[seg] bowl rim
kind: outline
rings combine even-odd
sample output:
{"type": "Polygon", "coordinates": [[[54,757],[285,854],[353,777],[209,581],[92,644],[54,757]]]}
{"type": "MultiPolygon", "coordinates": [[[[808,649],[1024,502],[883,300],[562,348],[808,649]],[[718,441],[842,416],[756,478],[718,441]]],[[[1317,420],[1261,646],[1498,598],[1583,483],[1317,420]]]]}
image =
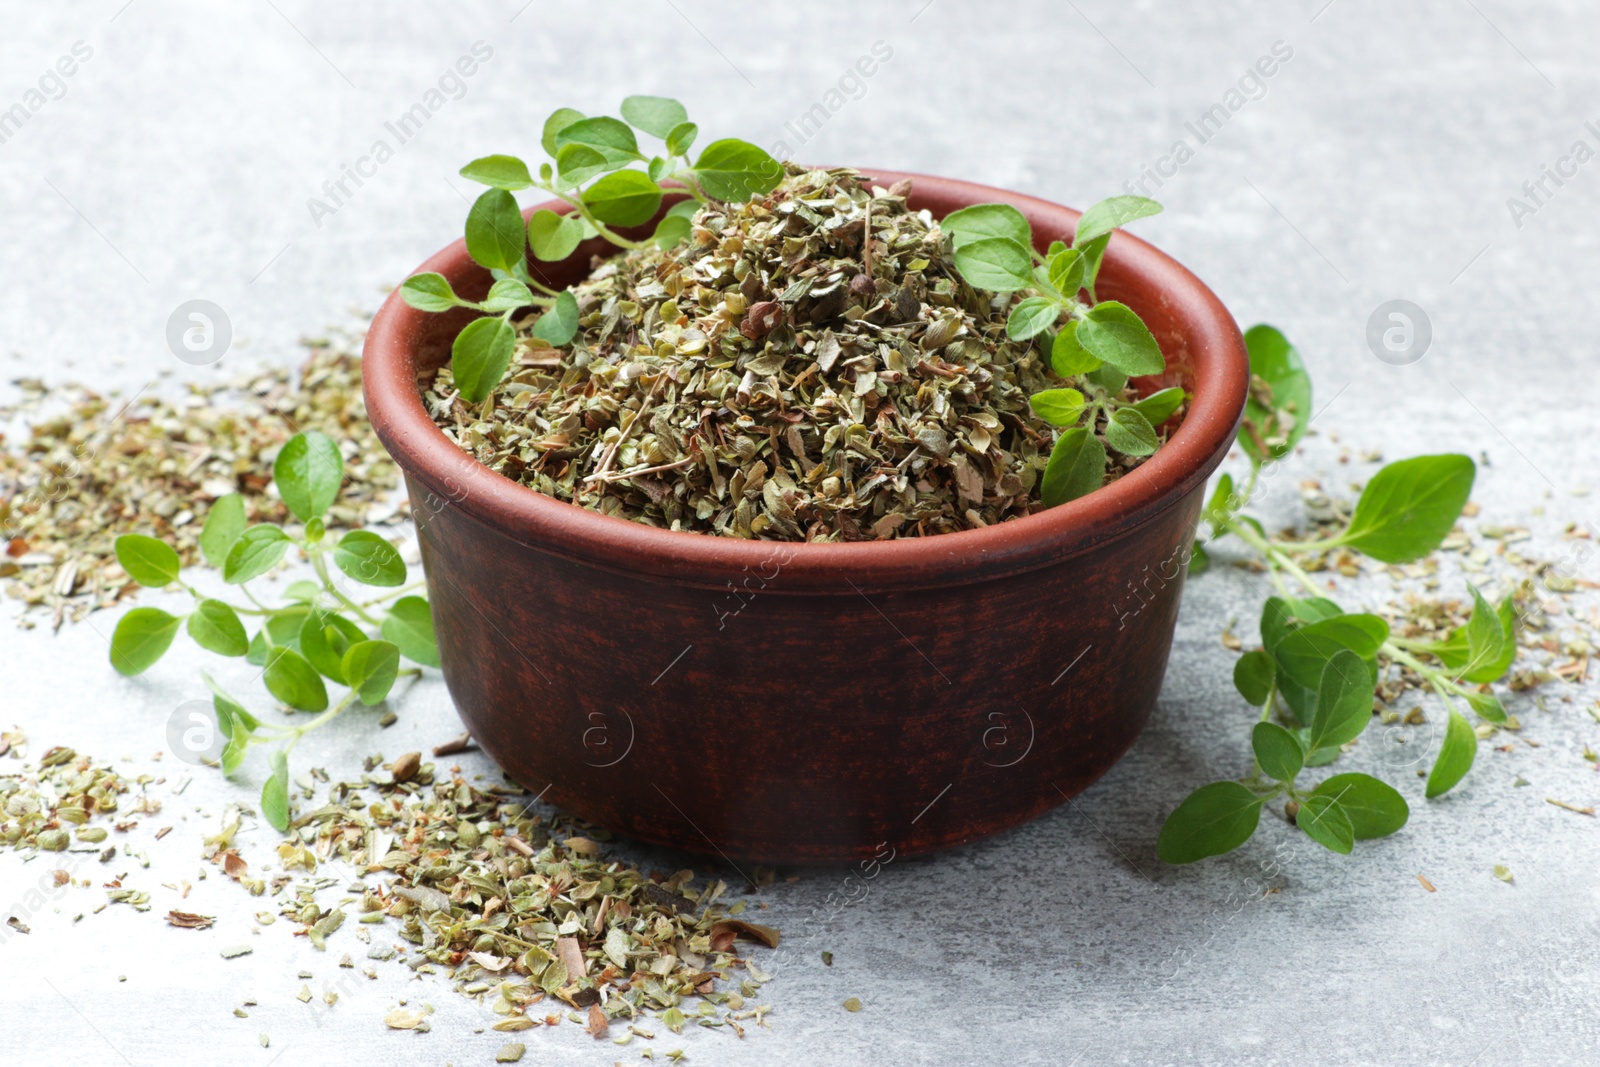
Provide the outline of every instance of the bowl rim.
{"type": "MultiPolygon", "coordinates": [[[[742,573],[756,572],[770,583],[777,567],[784,579],[764,587],[763,593],[863,593],[961,585],[1024,573],[1078,554],[1148,521],[1202,485],[1228,452],[1243,413],[1250,378],[1247,350],[1235,321],[1216,295],[1186,268],[1150,244],[1119,229],[1108,246],[1103,267],[1106,277],[1134,278],[1161,296],[1172,318],[1181,324],[1194,370],[1194,390],[1187,416],[1157,453],[1109,485],[1062,505],[979,529],[881,541],[820,543],[741,539],[691,531],[673,531],[594,511],[541,493],[487,468],[444,435],[423,407],[412,358],[431,314],[405,305],[397,286],[371,321],[363,352],[364,393],[369,421],[397,465],[432,498],[410,502],[413,517],[423,525],[426,511],[453,508],[526,547],[627,575],[721,589],[742,573]]],[[[971,182],[874,168],[856,168],[880,184],[912,179],[911,205],[937,191],[937,197],[969,203],[1004,202],[1017,207],[1032,224],[1036,243],[1074,231],[1080,212],[1036,197],[971,182]]],[[[481,268],[472,262],[460,238],[410,272],[436,271],[456,284],[481,268]]],[[[522,213],[571,210],[560,200],[530,206],[522,213]]]]}

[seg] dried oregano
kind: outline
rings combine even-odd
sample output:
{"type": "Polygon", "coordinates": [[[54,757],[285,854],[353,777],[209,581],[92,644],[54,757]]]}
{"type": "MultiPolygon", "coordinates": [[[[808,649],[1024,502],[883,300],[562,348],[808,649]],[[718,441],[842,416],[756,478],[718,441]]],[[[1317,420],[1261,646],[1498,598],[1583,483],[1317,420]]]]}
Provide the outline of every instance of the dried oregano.
{"type": "Polygon", "coordinates": [[[717,141],[690,167],[687,152],[696,132],[673,101],[633,97],[623,103],[624,122],[559,110],[547,123],[543,145],[554,161],[535,172],[514,156],[491,156],[469,163],[462,174],[489,186],[466,220],[466,250],[496,280],[485,301],[464,301],[438,273],[416,274],[400,290],[408,304],[428,312],[466,306],[487,313],[464,327],[425,399],[442,429],[486,465],[558,499],[667,528],[783,540],[866,540],[934,534],[985,526],[1082,496],[1154,453],[1187,397],[1176,387],[1141,398],[1127,387],[1129,375],[1160,375],[1166,364],[1154,337],[1131,308],[1094,297],[1098,271],[1113,229],[1160,209],[1141,197],[1113,197],[1084,213],[1071,247],[1057,240],[1041,255],[1026,218],[1008,204],[973,205],[941,220],[907,207],[908,183],[881,189],[852,170],[812,171],[779,163],[746,142],[717,141]],[[597,234],[626,250],[567,291],[557,292],[531,276],[525,256],[560,261],[597,234]],[[540,187],[568,201],[570,214],[539,210],[524,227],[512,192],[540,187]],[[659,210],[668,177],[691,198],[669,208],[646,243],[606,228],[647,223],[659,210]],[[669,154],[647,159],[628,124],[665,140],[669,154]]]}

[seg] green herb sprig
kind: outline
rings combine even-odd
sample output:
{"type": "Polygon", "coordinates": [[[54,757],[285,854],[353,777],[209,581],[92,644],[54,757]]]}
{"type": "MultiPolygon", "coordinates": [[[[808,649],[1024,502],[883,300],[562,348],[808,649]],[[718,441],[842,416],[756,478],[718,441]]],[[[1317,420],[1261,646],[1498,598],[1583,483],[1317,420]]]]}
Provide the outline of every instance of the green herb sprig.
{"type": "MultiPolygon", "coordinates": [[[[1396,637],[1378,614],[1345,612],[1296,560],[1339,547],[1388,563],[1415,561],[1438,548],[1466,505],[1476,475],[1473,460],[1459,454],[1423,455],[1385,465],[1365,486],[1346,525],[1317,540],[1290,540],[1268,536],[1259,520],[1243,513],[1264,468],[1286,457],[1305,434],[1312,387],[1298,352],[1277,329],[1261,324],[1246,333],[1253,383],[1240,442],[1252,465],[1247,483],[1236,490],[1232,476],[1223,474],[1202,514],[1213,540],[1230,534],[1257,552],[1278,594],[1265,601],[1260,625],[1263,647],[1243,655],[1235,664],[1234,686],[1259,715],[1250,735],[1255,767],[1244,779],[1211,783],[1192,793],[1167,819],[1158,838],[1158,854],[1169,863],[1186,863],[1232,851],[1253,836],[1264,805],[1284,797],[1287,815],[1314,841],[1335,852],[1350,853],[1355,841],[1390,835],[1404,826],[1410,811],[1400,792],[1372,775],[1339,773],[1308,789],[1299,783],[1303,771],[1333,763],[1372,721],[1375,688],[1384,671],[1396,666],[1415,673],[1435,691],[1448,709],[1448,725],[1423,789],[1426,799],[1438,798],[1459,783],[1474,763],[1478,737],[1459,705],[1492,724],[1506,721],[1506,711],[1488,685],[1506,676],[1516,656],[1516,612],[1510,596],[1494,606],[1474,587],[1470,619],[1442,641],[1423,642],[1396,637]]],[[[1191,574],[1206,567],[1205,549],[1196,545],[1191,574]]]]}
{"type": "Polygon", "coordinates": [[[1039,337],[1055,375],[1076,385],[1041,390],[1029,399],[1033,412],[1059,430],[1043,476],[1040,496],[1048,508],[1084,495],[1103,485],[1108,462],[1107,447],[1127,457],[1145,457],[1157,452],[1161,442],[1157,430],[1188,398],[1180,387],[1165,388],[1133,402],[1122,397],[1129,377],[1161,374],[1167,367],[1156,339],[1139,316],[1123,303],[1095,298],[1098,276],[1113,230],[1162,210],[1158,202],[1138,196],[1119,196],[1098,202],[1081,215],[1071,246],[1055,240],[1044,255],[1036,252],[1030,223],[1017,208],[1004,204],[979,204],[951,213],[940,225],[952,240],[955,263],[963,278],[976,289],[1002,294],[1027,293],[1008,314],[1007,333],[1015,341],[1039,337]]]}
{"type": "Polygon", "coordinates": [[[493,154],[470,162],[459,173],[489,187],[472,205],[465,224],[465,243],[471,259],[489,270],[495,281],[483,302],[461,299],[442,275],[426,271],[404,281],[400,295],[412,307],[435,313],[462,306],[487,313],[467,325],[453,342],[451,368],[461,397],[478,405],[491,395],[509,368],[517,339],[510,319],[527,307],[543,309],[531,335],[557,348],[569,345],[579,330],[579,307],[572,292],[555,290],[530,276],[526,252],[547,263],[570,257],[584,240],[600,236],[622,249],[643,248],[646,242],[630,239],[611,229],[641,226],[657,215],[669,180],[690,197],[666,211],[650,239],[668,249],[689,237],[693,213],[711,200],[740,203],[773,190],[783,178],[783,167],[763,149],[739,139],[722,139],[707,145],[692,164],[689,156],[700,132],[678,100],[632,95],[622,102],[620,119],[607,116],[590,117],[570,108],[557,109],[546,121],[540,143],[549,158],[534,171],[519,157],[493,154]],[[525,228],[514,192],[537,188],[566,202],[572,210],[564,214],[545,209],[534,212],[525,228]],[[663,141],[663,152],[648,156],[640,150],[635,129],[663,141]]]}
{"type": "Polygon", "coordinates": [[[261,797],[263,815],[280,831],[289,828],[288,757],[300,739],[357,703],[369,707],[383,702],[399,676],[420,674],[420,667],[401,669],[401,657],[423,666],[440,666],[428,601],[410,592],[422,583],[407,583],[407,565],[390,542],[370,531],[354,530],[331,542],[323,520],[343,483],[343,459],[334,440],[314,430],[289,438],[274,461],[273,479],[284,503],[303,525],[298,531],[268,523],[248,524],[243,497],[233,493],[217,499],[198,539],[203,556],[227,584],[238,586],[248,603],[238,604],[207,596],[181,577],[178,552],[161,540],[138,534],[123,535],[114,542],[117,559],[132,581],[149,588],[179,587],[195,598],[194,610],[180,616],[149,606],[133,608],[119,622],[111,638],[110,661],[119,674],[138,675],[153,666],[170,648],[180,627],[205,650],[258,665],[267,692],[290,708],[316,716],[301,726],[264,724],[206,675],[220,732],[227,739],[219,760],[225,775],[235,774],[252,744],[278,744],[261,797]],[[263,603],[248,586],[276,566],[293,547],[311,564],[316,581],[295,581],[284,591],[285,602],[275,607],[263,603]],[[371,600],[355,601],[334,581],[329,562],[352,581],[387,591],[371,600]],[[260,620],[254,635],[248,633],[242,618],[260,620]],[[347,690],[335,699],[328,692],[329,681],[347,690]]]}

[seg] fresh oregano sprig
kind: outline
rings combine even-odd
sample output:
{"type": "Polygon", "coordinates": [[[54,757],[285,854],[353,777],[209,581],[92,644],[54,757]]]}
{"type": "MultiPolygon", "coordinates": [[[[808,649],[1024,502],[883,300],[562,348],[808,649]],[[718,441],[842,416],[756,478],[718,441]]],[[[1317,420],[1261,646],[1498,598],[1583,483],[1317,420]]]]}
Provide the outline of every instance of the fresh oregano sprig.
{"type": "Polygon", "coordinates": [[[585,239],[602,237],[624,250],[645,246],[611,229],[642,226],[657,214],[669,180],[691,197],[666,211],[650,239],[668,249],[689,237],[693,213],[711,200],[740,203],[773,190],[783,178],[782,166],[760,147],[734,138],[714,141],[691,163],[690,154],[700,132],[680,102],[663,97],[631,96],[622,102],[620,119],[607,116],[590,117],[570,108],[557,109],[546,121],[540,143],[549,158],[534,171],[518,156],[492,155],[469,162],[459,173],[489,187],[472,205],[465,224],[465,241],[470,258],[490,271],[495,281],[483,302],[460,299],[444,276],[430,272],[411,276],[401,287],[401,296],[410,306],[433,313],[463,306],[486,313],[468,324],[453,342],[451,368],[460,397],[473,405],[486,401],[504,376],[516,349],[512,317],[529,307],[543,310],[530,334],[558,349],[571,343],[579,328],[579,308],[571,291],[557,291],[533,278],[527,268],[527,251],[545,263],[567,259],[585,239]],[[568,203],[571,212],[536,211],[524,225],[514,192],[537,188],[568,203]],[[635,130],[663,141],[663,151],[649,156],[640,149],[635,130]]]}
{"type": "Polygon", "coordinates": [[[956,267],[973,288],[1002,294],[1027,293],[1010,311],[1006,331],[1014,341],[1041,337],[1053,374],[1076,385],[1041,390],[1029,399],[1035,414],[1059,429],[1042,481],[1041,498],[1047,508],[1084,495],[1103,485],[1108,462],[1106,446],[1127,457],[1146,457],[1156,452],[1162,442],[1157,430],[1187,399],[1181,387],[1166,388],[1134,402],[1121,398],[1129,377],[1161,374],[1167,365],[1155,338],[1134,310],[1119,302],[1096,300],[1096,281],[1113,230],[1162,210],[1156,201],[1136,196],[1118,196],[1099,202],[1082,214],[1071,246],[1055,240],[1044,255],[1036,253],[1030,224],[1017,208],[1004,204],[979,204],[955,211],[940,223],[951,239],[956,267]]]}
{"type": "MultiPolygon", "coordinates": [[[[1316,541],[1269,537],[1259,521],[1243,512],[1264,469],[1288,455],[1306,432],[1312,387],[1298,353],[1279,331],[1263,324],[1246,332],[1253,384],[1240,439],[1251,464],[1249,479],[1241,489],[1224,473],[1203,513],[1213,540],[1231,534],[1257,552],[1278,594],[1265,601],[1260,626],[1263,648],[1245,653],[1235,664],[1234,682],[1242,697],[1260,712],[1250,737],[1256,766],[1244,779],[1211,783],[1194,792],[1166,819],[1157,850],[1167,862],[1186,863],[1233,850],[1251,838],[1265,804],[1282,796],[1287,817],[1325,848],[1347,854],[1355,841],[1389,835],[1404,826],[1410,810],[1397,790],[1368,774],[1337,774],[1307,790],[1298,783],[1303,771],[1333,763],[1372,721],[1375,687],[1390,668],[1410,669],[1436,692],[1449,712],[1445,735],[1426,780],[1424,795],[1431,800],[1449,791],[1466,775],[1476,756],[1477,734],[1458,704],[1491,723],[1505,722],[1506,711],[1488,686],[1506,675],[1516,656],[1516,612],[1510,596],[1493,606],[1473,587],[1470,619],[1442,641],[1424,642],[1395,637],[1383,617],[1368,613],[1346,613],[1295,558],[1343,547],[1389,564],[1416,560],[1436,550],[1463,511],[1476,475],[1472,459],[1455,453],[1413,457],[1385,465],[1367,482],[1345,527],[1316,541]]],[[[1191,574],[1206,567],[1206,551],[1197,544],[1191,574]]]]}
{"type": "Polygon", "coordinates": [[[384,701],[400,674],[420,674],[420,668],[401,670],[401,656],[423,666],[440,666],[429,605],[424,597],[409,594],[406,564],[392,544],[372,531],[353,530],[331,543],[323,520],[343,482],[343,459],[334,440],[314,430],[291,437],[278,452],[272,475],[281,499],[302,525],[297,531],[269,523],[248,524],[243,497],[234,493],[219,498],[211,508],[198,541],[203,555],[228,584],[239,586],[247,605],[207,596],[182,578],[178,553],[161,540],[138,534],[123,535],[114,542],[117,559],[132,581],[149,588],[179,587],[195,598],[194,610],[180,616],[149,606],[133,608],[119,622],[112,636],[110,659],[117,672],[132,676],[147,670],[169,650],[180,627],[206,651],[258,665],[267,692],[289,707],[316,716],[300,726],[264,724],[206,675],[220,734],[227,740],[219,762],[229,777],[240,768],[250,744],[278,744],[262,794],[262,813],[279,831],[288,829],[288,756],[300,739],[357,703],[370,707],[384,701]],[[248,585],[275,567],[295,547],[311,565],[316,580],[293,582],[285,591],[285,602],[275,607],[263,603],[248,585]],[[334,582],[328,563],[359,584],[388,590],[374,599],[357,602],[334,582]],[[327,690],[329,681],[347,690],[334,700],[327,690]],[[248,633],[242,618],[260,620],[254,635],[248,633]]]}

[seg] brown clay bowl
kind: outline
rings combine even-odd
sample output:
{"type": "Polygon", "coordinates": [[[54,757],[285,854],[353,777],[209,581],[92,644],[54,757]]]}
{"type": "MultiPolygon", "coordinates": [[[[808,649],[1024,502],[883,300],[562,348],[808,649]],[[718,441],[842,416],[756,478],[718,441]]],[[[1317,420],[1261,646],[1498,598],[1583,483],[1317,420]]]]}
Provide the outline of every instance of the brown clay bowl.
{"type": "MultiPolygon", "coordinates": [[[[1150,389],[1179,382],[1194,393],[1189,413],[1157,455],[1111,485],[1061,507],[980,530],[875,543],[816,544],[751,541],[652,528],[547,498],[476,463],[433,426],[419,399],[418,378],[446,362],[453,337],[475,313],[423,314],[392,294],[373,321],[364,349],[365,401],[376,432],[405,474],[418,530],[445,680],[467,728],[510,777],[564,810],[636,839],[739,860],[820,864],[921,853],[959,845],[1032,819],[1089,786],[1131,746],[1149,717],[1162,683],[1205,482],[1232,444],[1247,394],[1248,357],[1235,322],[1214,294],[1185,268],[1147,243],[1119,231],[1105,258],[1098,295],[1132,305],[1157,336],[1170,368],[1150,389]]],[[[1007,201],[1029,218],[1040,247],[1071,234],[1079,212],[1025,195],[942,178],[873,171],[882,184],[912,177],[911,205],[940,217],[972,203],[1007,201]]],[[[442,273],[463,296],[480,298],[491,281],[458,240],[417,268],[442,273]]],[[[609,245],[594,240],[561,264],[531,266],[551,285],[572,284],[609,245]]]]}

